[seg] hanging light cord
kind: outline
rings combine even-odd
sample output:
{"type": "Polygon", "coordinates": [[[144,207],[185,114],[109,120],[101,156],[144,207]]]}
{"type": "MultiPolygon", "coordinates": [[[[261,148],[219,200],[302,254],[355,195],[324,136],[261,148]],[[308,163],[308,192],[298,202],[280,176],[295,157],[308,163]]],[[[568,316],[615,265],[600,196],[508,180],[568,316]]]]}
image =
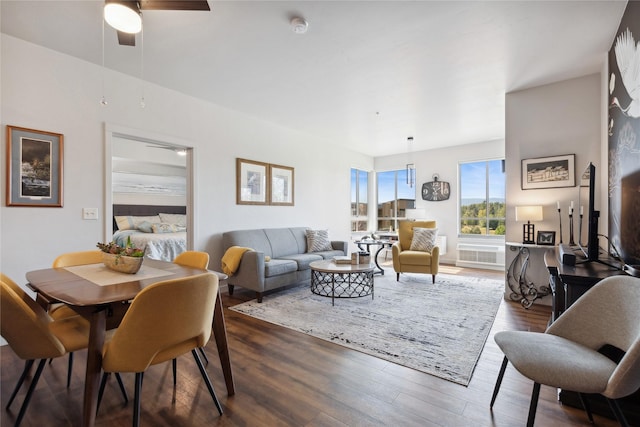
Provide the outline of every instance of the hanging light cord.
{"type": "Polygon", "coordinates": [[[146,106],[144,94],[144,90],[145,86],[144,81],[144,25],[142,26],[141,35],[141,83],[142,87],[141,92],[141,97],[140,106],[141,108],[145,108],[146,106]]]}
{"type": "Polygon", "coordinates": [[[106,99],[104,93],[105,95],[105,21],[103,16],[102,23],[102,94],[100,102],[102,106],[107,106],[108,103],[106,99]]]}

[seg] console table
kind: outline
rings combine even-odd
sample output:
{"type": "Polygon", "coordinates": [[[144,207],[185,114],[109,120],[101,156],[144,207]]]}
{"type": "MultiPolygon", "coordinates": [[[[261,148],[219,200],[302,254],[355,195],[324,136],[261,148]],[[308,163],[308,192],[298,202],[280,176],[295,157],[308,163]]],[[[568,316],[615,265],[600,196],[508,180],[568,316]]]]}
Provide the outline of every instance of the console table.
{"type": "Polygon", "coordinates": [[[549,288],[545,286],[536,287],[534,283],[527,279],[527,271],[531,250],[549,250],[549,245],[544,245],[528,244],[512,242],[506,242],[506,245],[518,250],[518,253],[509,266],[507,270],[507,283],[511,291],[510,299],[514,301],[519,301],[524,308],[529,308],[535,300],[550,294],[551,292],[549,288]]]}
{"type": "MultiPolygon", "coordinates": [[[[601,257],[606,264],[597,262],[583,263],[578,262],[575,266],[564,265],[560,261],[559,248],[547,250],[543,257],[550,276],[549,281],[553,296],[552,303],[552,323],[556,319],[581,296],[602,279],[615,275],[626,275],[625,271],[611,267],[620,263],[609,257],[601,257]]],[[[633,394],[620,400],[620,405],[630,425],[640,425],[640,390],[633,394]]],[[[605,399],[598,395],[589,395],[589,401],[593,413],[605,416],[610,418],[614,418],[605,399]]],[[[578,408],[582,408],[579,396],[574,391],[559,390],[559,400],[565,404],[578,408]]]]}

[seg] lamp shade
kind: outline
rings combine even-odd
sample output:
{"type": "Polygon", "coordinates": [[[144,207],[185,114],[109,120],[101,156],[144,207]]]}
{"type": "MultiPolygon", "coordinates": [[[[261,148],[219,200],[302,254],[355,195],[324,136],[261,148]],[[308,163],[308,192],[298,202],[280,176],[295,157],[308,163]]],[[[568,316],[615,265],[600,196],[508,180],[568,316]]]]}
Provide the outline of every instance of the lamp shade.
{"type": "Polygon", "coordinates": [[[516,206],[515,211],[516,221],[543,221],[543,206],[516,206]]]}
{"type": "Polygon", "coordinates": [[[406,219],[424,219],[426,215],[426,210],[424,209],[406,209],[405,211],[405,215],[406,219]]]}
{"type": "Polygon", "coordinates": [[[142,28],[142,23],[140,14],[126,3],[110,2],[105,4],[104,11],[104,18],[108,24],[117,30],[127,33],[135,34],[140,32],[142,28]]]}

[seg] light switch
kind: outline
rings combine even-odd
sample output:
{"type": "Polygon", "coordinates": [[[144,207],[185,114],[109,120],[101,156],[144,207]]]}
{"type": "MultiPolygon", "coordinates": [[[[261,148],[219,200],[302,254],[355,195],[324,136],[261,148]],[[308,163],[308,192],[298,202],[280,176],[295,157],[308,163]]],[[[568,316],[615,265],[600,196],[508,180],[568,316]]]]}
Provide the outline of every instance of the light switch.
{"type": "Polygon", "coordinates": [[[98,218],[98,208],[83,208],[82,211],[82,216],[84,220],[97,220],[98,218]]]}

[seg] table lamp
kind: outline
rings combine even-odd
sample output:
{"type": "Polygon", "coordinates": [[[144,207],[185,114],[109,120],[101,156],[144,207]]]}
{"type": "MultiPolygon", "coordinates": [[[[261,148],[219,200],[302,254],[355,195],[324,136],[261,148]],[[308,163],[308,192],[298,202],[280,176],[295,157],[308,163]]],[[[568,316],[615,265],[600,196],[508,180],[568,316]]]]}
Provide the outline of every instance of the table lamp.
{"type": "Polygon", "coordinates": [[[406,209],[405,212],[405,218],[408,220],[412,220],[414,221],[420,219],[425,219],[426,217],[426,209],[419,209],[415,208],[417,209],[406,209]]]}
{"type": "Polygon", "coordinates": [[[531,221],[539,221],[543,220],[543,210],[542,206],[516,206],[515,211],[516,221],[526,221],[526,224],[523,224],[523,244],[535,244],[534,236],[535,234],[535,228],[531,221]]]}

